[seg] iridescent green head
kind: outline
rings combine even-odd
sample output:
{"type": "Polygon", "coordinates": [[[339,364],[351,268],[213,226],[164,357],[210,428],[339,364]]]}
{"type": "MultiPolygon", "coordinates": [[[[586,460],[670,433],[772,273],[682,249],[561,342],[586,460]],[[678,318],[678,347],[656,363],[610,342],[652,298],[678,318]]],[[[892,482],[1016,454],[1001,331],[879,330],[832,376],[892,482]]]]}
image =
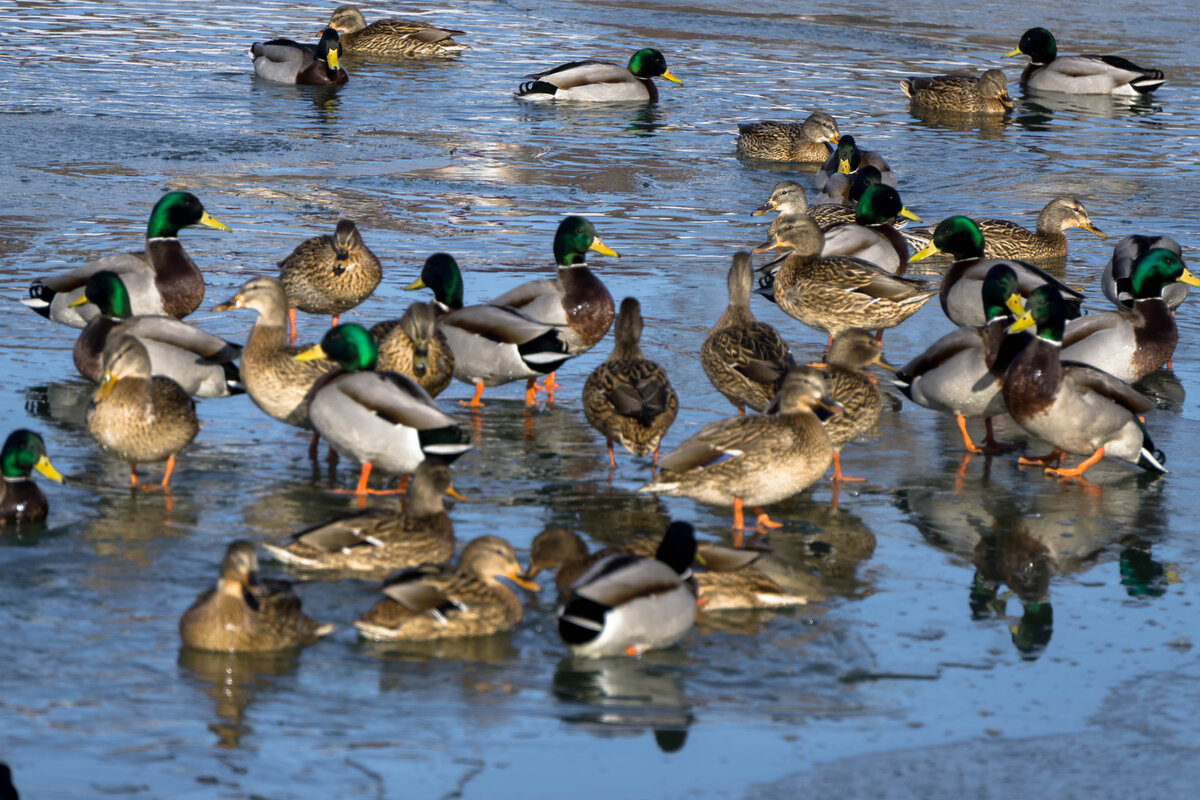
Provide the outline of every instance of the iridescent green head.
{"type": "Polygon", "coordinates": [[[856,206],[856,221],[859,225],[870,226],[886,224],[900,216],[917,221],[921,220],[905,208],[897,190],[882,183],[866,187],[856,206]]]}
{"type": "Polygon", "coordinates": [[[0,451],[0,474],[6,479],[19,480],[28,478],[32,469],[36,469],[45,476],[59,483],[63,482],[63,477],[51,464],[45,452],[44,441],[40,435],[27,429],[19,429],[9,435],[0,451]]]}
{"type": "Polygon", "coordinates": [[[836,156],[838,167],[838,172],[848,174],[858,169],[861,162],[861,156],[853,136],[846,134],[839,139],[836,151],[836,156]]]}
{"type": "Polygon", "coordinates": [[[147,238],[176,238],[180,229],[196,224],[227,231],[229,228],[207,214],[197,197],[189,192],[173,191],[163,195],[152,210],[147,229],[147,238]]]}
{"type": "Polygon", "coordinates": [[[326,61],[328,71],[335,71],[339,69],[339,59],[342,53],[342,47],[337,30],[331,27],[327,27],[323,31],[316,50],[315,59],[319,61],[326,61]]]}
{"type": "Polygon", "coordinates": [[[107,270],[102,270],[92,275],[89,279],[83,295],[75,304],[94,303],[104,316],[122,319],[132,317],[131,299],[123,282],[117,273],[107,270]]]}
{"type": "Polygon", "coordinates": [[[323,337],[320,344],[313,347],[294,357],[298,361],[305,361],[327,358],[336,362],[345,370],[349,372],[376,369],[378,354],[376,342],[365,328],[355,323],[347,323],[330,329],[323,337]]]}
{"type": "Polygon", "coordinates": [[[447,253],[436,253],[428,257],[417,280],[404,287],[407,291],[428,288],[432,290],[437,301],[452,311],[463,308],[464,292],[461,273],[455,259],[447,253]]]}
{"type": "Polygon", "coordinates": [[[1027,299],[1025,313],[1009,328],[1009,332],[1017,332],[1033,325],[1038,326],[1037,337],[1061,344],[1067,312],[1066,304],[1059,290],[1054,286],[1047,284],[1036,288],[1027,299]]]}
{"type": "Polygon", "coordinates": [[[957,215],[944,219],[936,228],[930,244],[911,257],[910,263],[940,252],[952,255],[956,261],[983,257],[984,237],[976,222],[964,216],[957,215]]]}
{"type": "Polygon", "coordinates": [[[879,169],[869,164],[859,168],[856,172],[852,181],[849,196],[851,201],[855,203],[860,199],[863,193],[868,187],[880,184],[882,181],[882,176],[879,169]]]}
{"type": "Polygon", "coordinates": [[[1019,279],[1014,269],[1007,264],[1002,263],[994,266],[988,271],[982,286],[982,295],[985,317],[989,322],[994,319],[1008,316],[1015,317],[1022,313],[1021,300],[1019,292],[1019,279]]]}
{"type": "Polygon", "coordinates": [[[1049,64],[1056,58],[1057,52],[1056,42],[1050,31],[1041,27],[1036,27],[1027,30],[1021,38],[1017,48],[1006,53],[1003,57],[1015,57],[1022,54],[1029,56],[1032,64],[1039,65],[1049,64]]]}
{"type": "Polygon", "coordinates": [[[561,221],[556,232],[553,245],[556,264],[560,266],[582,265],[586,263],[586,253],[590,250],[609,256],[618,257],[618,253],[607,246],[599,239],[593,226],[588,220],[580,216],[568,216],[561,221]]]}
{"type": "Polygon", "coordinates": [[[672,75],[667,67],[664,56],[657,49],[649,48],[643,48],[632,55],[628,64],[628,70],[636,76],[643,79],[661,76],[674,83],[681,84],[679,80],[672,75]]]}
{"type": "Polygon", "coordinates": [[[1193,286],[1200,286],[1200,282],[1184,265],[1181,257],[1170,250],[1159,248],[1153,248],[1144,253],[1135,263],[1131,272],[1131,291],[1134,299],[1143,299],[1161,297],[1163,288],[1168,284],[1179,281],[1193,286]]]}

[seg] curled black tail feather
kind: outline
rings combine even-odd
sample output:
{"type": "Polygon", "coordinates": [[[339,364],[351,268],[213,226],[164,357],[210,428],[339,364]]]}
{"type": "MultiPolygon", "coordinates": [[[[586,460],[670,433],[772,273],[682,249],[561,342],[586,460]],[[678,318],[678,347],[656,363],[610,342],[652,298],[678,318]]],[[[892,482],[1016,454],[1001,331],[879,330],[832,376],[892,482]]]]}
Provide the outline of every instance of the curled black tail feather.
{"type": "Polygon", "coordinates": [[[552,96],[557,93],[558,87],[551,83],[539,80],[534,80],[520,84],[517,92],[518,96],[524,96],[532,94],[547,94],[552,96]]]}

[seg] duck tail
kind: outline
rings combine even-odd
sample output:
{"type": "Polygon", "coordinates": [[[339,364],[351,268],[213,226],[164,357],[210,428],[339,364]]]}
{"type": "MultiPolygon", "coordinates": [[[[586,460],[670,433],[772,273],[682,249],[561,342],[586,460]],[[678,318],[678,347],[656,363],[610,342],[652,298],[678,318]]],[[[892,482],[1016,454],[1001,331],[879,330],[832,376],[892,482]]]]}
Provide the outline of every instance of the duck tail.
{"type": "Polygon", "coordinates": [[[521,83],[518,88],[517,96],[540,95],[554,96],[557,92],[559,87],[549,82],[538,80],[521,83]]]}
{"type": "Polygon", "coordinates": [[[898,372],[891,383],[898,388],[909,400],[913,400],[911,383],[912,379],[903,372],[898,372]]]}
{"type": "Polygon", "coordinates": [[[43,285],[42,281],[38,280],[30,285],[27,298],[21,298],[21,302],[42,316],[48,319],[50,315],[50,304],[57,292],[43,285]]]}
{"type": "Polygon", "coordinates": [[[905,96],[911,99],[913,95],[912,91],[912,87],[911,83],[909,79],[905,79],[900,82],[900,86],[901,90],[905,96]]]}
{"type": "Polygon", "coordinates": [[[1156,448],[1149,434],[1143,421],[1135,418],[1136,423],[1143,433],[1143,440],[1136,464],[1147,471],[1163,474],[1168,472],[1164,465],[1166,460],[1165,454],[1160,450],[1156,448]]]}
{"type": "Polygon", "coordinates": [[[605,616],[611,607],[577,594],[572,594],[558,613],[558,630],[564,642],[569,645],[578,645],[585,644],[595,639],[603,629],[605,616]]]}

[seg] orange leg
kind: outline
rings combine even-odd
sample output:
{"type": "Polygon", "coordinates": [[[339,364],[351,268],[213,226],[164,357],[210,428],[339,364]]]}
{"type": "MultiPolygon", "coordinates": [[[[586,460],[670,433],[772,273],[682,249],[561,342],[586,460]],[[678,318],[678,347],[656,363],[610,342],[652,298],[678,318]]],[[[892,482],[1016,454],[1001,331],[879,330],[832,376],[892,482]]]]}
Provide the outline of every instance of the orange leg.
{"type": "Polygon", "coordinates": [[[745,416],[745,406],[743,405],[739,405],[738,407],[737,405],[738,412],[738,416],[745,416]]]}
{"type": "Polygon", "coordinates": [[[289,334],[289,343],[294,343],[298,337],[297,336],[297,332],[295,324],[296,316],[296,308],[288,308],[289,334]]]}
{"type": "Polygon", "coordinates": [[[333,314],[331,320],[331,327],[337,327],[339,318],[339,314],[333,314]]]}
{"type": "Polygon", "coordinates": [[[752,511],[756,516],[756,531],[761,534],[765,534],[768,529],[777,529],[783,527],[782,523],[778,523],[771,520],[766,512],[762,509],[758,507],[752,507],[752,511]]]}
{"type": "Polygon", "coordinates": [[[876,334],[876,341],[879,343],[883,342],[882,341],[882,337],[884,330],[885,329],[879,329],[876,334]]]}
{"type": "Polygon", "coordinates": [[[161,482],[161,489],[165,492],[169,492],[169,480],[173,472],[175,465],[175,458],[173,454],[167,458],[165,472],[161,482]]]}
{"type": "Polygon", "coordinates": [[[733,507],[734,511],[733,530],[733,546],[736,548],[741,548],[743,543],[744,530],[743,507],[743,503],[741,499],[735,497],[733,507]]]}
{"type": "Polygon", "coordinates": [[[543,380],[540,385],[535,384],[536,388],[547,393],[548,397],[548,402],[553,402],[554,391],[563,386],[555,381],[555,372],[550,372],[543,380]]]}
{"type": "Polygon", "coordinates": [[[361,466],[360,477],[355,492],[356,495],[363,495],[367,494],[367,490],[368,479],[372,469],[372,464],[369,462],[363,462],[361,466]]]}
{"type": "Polygon", "coordinates": [[[527,407],[534,406],[536,403],[537,384],[534,378],[527,379],[525,397],[525,404],[527,407]]]}
{"type": "Polygon", "coordinates": [[[465,407],[474,408],[480,408],[485,405],[480,401],[484,388],[484,384],[481,380],[476,382],[474,397],[469,401],[459,401],[459,404],[465,407]]]}
{"type": "Polygon", "coordinates": [[[130,484],[131,488],[135,489],[139,487],[139,482],[138,477],[136,471],[136,463],[130,461],[131,477],[131,482],[130,484]]]}
{"type": "Polygon", "coordinates": [[[1066,454],[1061,450],[1055,449],[1049,454],[1045,456],[1037,458],[1031,458],[1021,457],[1018,461],[1019,466],[1041,466],[1045,467],[1052,463],[1058,464],[1066,454]]]}
{"type": "Polygon", "coordinates": [[[973,443],[966,426],[965,416],[957,415],[956,420],[958,426],[963,440],[965,449],[970,453],[975,454],[982,454],[984,451],[973,443]]]}
{"type": "Polygon", "coordinates": [[[842,474],[840,462],[840,451],[835,450],[833,454],[833,458],[834,474],[832,480],[836,482],[865,482],[866,478],[849,477],[842,474]]]}
{"type": "Polygon", "coordinates": [[[1083,476],[1084,472],[1100,460],[1103,456],[1105,452],[1104,448],[1100,447],[1089,457],[1074,468],[1048,468],[1044,471],[1046,476],[1056,476],[1060,478],[1070,478],[1083,476]]]}
{"type": "Polygon", "coordinates": [[[831,509],[836,510],[838,509],[838,505],[841,483],[836,481],[832,482],[831,509]]]}
{"type": "Polygon", "coordinates": [[[607,440],[607,450],[610,463],[610,469],[615,469],[615,459],[613,447],[613,441],[610,437],[607,440]]]}

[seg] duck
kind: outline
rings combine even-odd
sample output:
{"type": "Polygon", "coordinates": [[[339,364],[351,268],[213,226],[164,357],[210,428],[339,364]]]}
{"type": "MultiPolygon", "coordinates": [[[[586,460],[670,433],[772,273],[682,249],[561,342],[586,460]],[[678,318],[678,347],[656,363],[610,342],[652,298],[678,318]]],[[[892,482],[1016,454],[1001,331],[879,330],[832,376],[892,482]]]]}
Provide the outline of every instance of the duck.
{"type": "Polygon", "coordinates": [[[318,381],[338,369],[337,363],[325,357],[298,362],[293,357],[310,348],[306,347],[289,347],[286,343],[286,297],[281,283],[273,276],[256,276],[245,282],[233,297],[212,309],[219,312],[240,309],[249,309],[257,312],[257,318],[241,352],[240,373],[243,388],[257,406],[272,418],[293,426],[308,430],[312,428],[308,418],[308,395],[318,381]]]}
{"type": "Polygon", "coordinates": [[[1006,335],[1006,329],[1024,312],[1017,273],[1009,264],[1002,262],[992,266],[986,275],[981,292],[986,322],[982,327],[963,326],[943,336],[899,369],[893,382],[907,398],[926,408],[954,415],[967,453],[979,454],[1003,449],[994,436],[991,418],[1006,413],[1001,387],[1004,374],[1012,357],[1031,338],[1028,333],[1006,335]],[[966,426],[966,418],[981,418],[985,419],[986,433],[982,448],[974,443],[966,426]]]}
{"type": "Polygon", "coordinates": [[[951,255],[954,261],[943,277],[939,297],[945,315],[957,325],[979,327],[986,323],[981,296],[983,282],[992,266],[1002,262],[1008,264],[1018,276],[1020,294],[1025,298],[1037,287],[1047,284],[1057,287],[1067,303],[1067,313],[1072,317],[1080,316],[1079,306],[1084,296],[1036,266],[1020,260],[987,258],[984,254],[985,238],[979,226],[969,217],[954,215],[939,223],[929,244],[909,258],[910,264],[934,254],[943,252],[951,255]]]}
{"type": "Polygon", "coordinates": [[[834,211],[823,206],[848,206],[852,212],[866,187],[882,184],[882,175],[876,167],[869,164],[860,167],[853,175],[838,173],[830,175],[824,186],[814,199],[811,216],[824,228],[833,223],[834,211]],[[831,217],[827,222],[822,219],[820,215],[827,215],[831,217]]]}
{"type": "Polygon", "coordinates": [[[34,469],[47,478],[58,483],[64,483],[64,478],[51,463],[46,453],[44,439],[37,433],[27,429],[18,429],[9,434],[0,450],[0,474],[3,478],[0,488],[0,525],[16,525],[40,522],[47,518],[49,507],[47,499],[42,491],[31,479],[31,473],[34,469]]]}
{"type": "Polygon", "coordinates": [[[743,537],[743,504],[749,504],[757,517],[756,529],[760,531],[779,526],[759,507],[779,502],[811,486],[825,471],[832,461],[833,445],[814,409],[840,413],[840,407],[829,397],[824,380],[816,369],[802,367],[789,370],[772,405],[776,412],[727,418],[707,425],[658,461],[659,477],[638,491],[688,497],[709,504],[734,507],[733,545],[740,548],[743,537]]]}
{"type": "Polygon", "coordinates": [[[1136,383],[1171,360],[1179,337],[1175,320],[1164,297],[1164,289],[1176,282],[1200,287],[1200,281],[1186,268],[1178,255],[1164,247],[1147,250],[1136,262],[1131,275],[1132,309],[1119,306],[1113,310],[1085,315],[1067,323],[1062,336],[1061,359],[1086,364],[1100,369],[1125,382],[1136,383]]]}
{"type": "Polygon", "coordinates": [[[437,56],[450,56],[470,48],[456,41],[451,37],[465,35],[464,31],[444,28],[419,21],[396,18],[379,19],[368,24],[360,10],[355,5],[342,5],[335,9],[327,25],[338,33],[343,53],[349,55],[392,57],[437,56]]]}
{"type": "Polygon", "coordinates": [[[609,555],[597,561],[571,584],[557,613],[559,635],[575,657],[640,656],[645,652],[674,646],[692,629],[696,614],[696,592],[690,580],[690,566],[697,552],[693,526],[685,522],[671,521],[653,558],[622,554],[609,555]]]}
{"type": "Polygon", "coordinates": [[[626,101],[655,103],[658,99],[658,90],[651,78],[660,76],[675,84],[683,85],[668,69],[663,55],[658,49],[644,48],[634,53],[625,68],[613,62],[591,60],[569,62],[525,77],[532,79],[519,85],[516,97],[527,100],[563,100],[593,102],[617,102],[626,101]]]}
{"type": "Polygon", "coordinates": [[[244,392],[236,362],[241,352],[241,347],[178,319],[164,315],[132,316],[130,297],[119,274],[104,269],[89,278],[84,294],[74,302],[78,305],[93,303],[101,312],[91,319],[76,341],[73,350],[75,367],[83,377],[97,384],[101,380],[103,355],[107,344],[124,336],[134,336],[145,346],[149,355],[152,375],[162,375],[175,381],[190,395],[203,398],[224,397],[244,392]]]}
{"type": "Polygon", "coordinates": [[[1022,464],[1059,464],[1066,453],[1087,456],[1074,468],[1046,467],[1044,474],[1061,478],[1080,477],[1103,457],[1121,459],[1153,473],[1166,474],[1163,454],[1154,447],[1141,416],[1156,408],[1154,401],[1101,369],[1060,360],[1068,304],[1055,285],[1044,285],[1034,290],[1027,299],[1024,313],[1008,330],[1015,333],[1037,325],[1037,335],[1014,356],[1005,373],[1002,390],[1008,413],[1022,428],[1050,444],[1054,451],[1044,459],[1022,459],[1022,464]]]}
{"type": "Polygon", "coordinates": [[[1017,47],[1004,54],[1004,58],[1030,56],[1030,61],[1020,77],[1021,86],[1032,90],[1076,94],[1093,94],[1132,97],[1150,95],[1166,81],[1162,70],[1143,68],[1120,56],[1106,55],[1090,55],[1058,56],[1056,40],[1050,31],[1041,27],[1027,29],[1022,36],[1017,47]]]}
{"type": "Polygon", "coordinates": [[[512,546],[502,538],[489,535],[476,538],[465,547],[455,569],[429,564],[399,572],[385,580],[382,587],[383,597],[354,624],[363,638],[378,641],[401,640],[428,640],[491,635],[511,630],[522,618],[521,602],[514,592],[498,579],[504,578],[529,591],[538,592],[541,587],[524,577],[512,546]]]}
{"type": "Polygon", "coordinates": [[[443,503],[444,496],[465,500],[454,488],[449,466],[431,457],[418,466],[408,487],[407,504],[404,511],[374,508],[336,518],[301,530],[279,544],[263,543],[263,548],[281,563],[305,569],[345,572],[378,573],[429,563],[447,562],[453,557],[455,540],[453,526],[443,503]]]}
{"type": "Polygon", "coordinates": [[[287,297],[290,333],[294,340],[296,334],[295,323],[296,309],[313,314],[332,315],[332,327],[336,326],[340,315],[355,307],[371,296],[383,276],[380,261],[364,243],[355,223],[348,219],[339,219],[334,234],[313,237],[303,242],[286,258],[279,262],[279,278],[287,297]]]}
{"type": "Polygon", "coordinates": [[[701,366],[711,383],[743,415],[747,407],[761,412],[775,395],[784,374],[796,364],[788,346],[773,326],[756,320],[750,308],[750,298],[754,281],[750,253],[740,251],[734,254],[727,280],[729,303],[704,340],[700,353],[701,366]]]}
{"type": "Polygon", "coordinates": [[[855,218],[855,209],[833,204],[809,205],[802,187],[796,181],[786,180],[777,183],[766,201],[750,213],[754,217],[774,210],[779,212],[768,228],[768,235],[772,237],[777,229],[791,220],[807,215],[823,230],[834,225],[853,222],[855,218]]]}
{"type": "Polygon", "coordinates": [[[511,307],[492,304],[464,305],[463,281],[457,261],[447,253],[435,253],[426,259],[419,277],[404,288],[410,290],[428,288],[433,291],[437,330],[444,336],[453,355],[453,377],[476,387],[472,399],[460,404],[476,409],[484,405],[481,400],[484,387],[500,385],[520,379],[526,379],[526,406],[534,406],[537,388],[536,377],[550,374],[571,358],[570,345],[564,328],[538,321],[511,307]]]}
{"type": "Polygon", "coordinates": [[[881,345],[873,335],[862,329],[850,329],[834,337],[824,361],[822,369],[829,396],[841,406],[843,412],[826,420],[825,429],[833,448],[833,481],[838,482],[861,482],[866,479],[845,476],[841,471],[840,451],[847,444],[873,428],[877,423],[882,407],[882,397],[877,383],[865,370],[874,364],[889,370],[895,370],[883,359],[881,345]]]}
{"type": "Polygon", "coordinates": [[[311,85],[341,85],[348,81],[348,73],[339,64],[342,48],[338,33],[333,27],[325,27],[317,44],[302,44],[289,39],[275,39],[264,43],[254,42],[250,50],[255,73],[259,78],[280,83],[311,85]]]}
{"type": "Polygon", "coordinates": [[[144,345],[134,337],[124,336],[106,349],[102,379],[87,407],[86,418],[87,429],[104,450],[111,452],[130,463],[132,489],[150,489],[156,487],[141,485],[137,473],[137,463],[166,461],[166,469],[158,488],[169,492],[169,480],[174,468],[176,455],[194,439],[200,428],[192,398],[173,380],[160,376],[152,376],[149,355],[144,345]]]}
{"type": "MultiPolygon", "coordinates": [[[[1067,239],[1064,232],[1077,226],[1104,239],[1107,235],[1094,225],[1082,203],[1074,197],[1060,196],[1049,201],[1039,214],[1034,232],[1010,221],[991,218],[971,218],[984,236],[984,257],[1039,262],[1046,261],[1061,262],[1067,254],[1067,239]]],[[[934,232],[934,227],[907,230],[904,235],[920,249],[926,247],[934,232]]]]}
{"type": "Polygon", "coordinates": [[[236,540],[228,545],[220,567],[220,576],[215,587],[202,592],[181,617],[179,625],[180,636],[185,646],[200,650],[233,653],[259,653],[294,649],[311,643],[334,630],[333,624],[320,625],[302,612],[300,599],[286,582],[259,579],[258,560],[253,544],[244,540],[236,540]]]}
{"type": "Polygon", "coordinates": [[[1000,69],[989,69],[979,76],[964,74],[939,75],[930,77],[911,77],[901,81],[900,86],[904,95],[910,99],[912,108],[930,111],[973,114],[1004,114],[1012,110],[1013,102],[1007,91],[1007,79],[1000,69]]]}
{"type": "Polygon", "coordinates": [[[437,328],[437,310],[430,303],[414,302],[406,310],[400,319],[380,322],[370,328],[370,333],[377,343],[379,352],[379,369],[407,375],[415,380],[433,397],[437,397],[449,384],[453,376],[454,356],[445,334],[437,328]]]}
{"type": "Polygon", "coordinates": [[[136,253],[122,253],[102,258],[56,276],[34,280],[22,302],[39,314],[55,322],[82,329],[100,311],[92,305],[72,306],[83,293],[88,280],[96,271],[109,270],[121,275],[131,299],[131,313],[135,315],[164,314],[181,319],[196,310],[203,300],[205,289],[204,278],[179,241],[178,234],[182,228],[198,225],[228,232],[228,227],[208,214],[198,198],[189,192],[173,191],[163,195],[154,206],[148,222],[145,249],[136,253]]]}
{"type": "MultiPolygon", "coordinates": [[[[1149,250],[1157,248],[1167,249],[1183,261],[1182,249],[1178,242],[1170,236],[1133,234],[1125,237],[1114,246],[1113,254],[1102,275],[1101,284],[1103,293],[1113,304],[1130,308],[1133,302],[1130,283],[1134,263],[1149,250]]],[[[1177,281],[1164,287],[1162,296],[1172,311],[1179,307],[1190,292],[1186,283],[1177,281]]]]}
{"type": "Polygon", "coordinates": [[[918,217],[905,207],[898,192],[884,183],[866,187],[855,206],[855,222],[836,225],[822,231],[825,239],[820,255],[827,256],[840,255],[859,259],[874,264],[892,274],[903,274],[908,266],[909,250],[906,240],[893,225],[898,218],[920,221],[918,217]]]}
{"type": "Polygon", "coordinates": [[[392,493],[396,490],[369,490],[368,480],[373,467],[398,475],[410,475],[427,456],[438,456],[449,463],[470,448],[469,434],[455,420],[440,409],[424,389],[409,377],[393,372],[376,372],[378,351],[374,340],[363,326],[349,322],[330,329],[319,344],[293,357],[298,362],[328,358],[338,363],[342,370],[313,387],[309,402],[308,415],[313,428],[338,451],[359,461],[361,468],[355,495],[392,493]]]}
{"type": "Polygon", "coordinates": [[[881,182],[893,187],[897,186],[897,178],[883,157],[874,151],[860,150],[853,136],[845,134],[839,137],[837,146],[828,156],[816,173],[815,184],[818,191],[822,189],[831,176],[838,173],[852,175],[863,166],[870,165],[879,170],[881,182]]]}
{"type": "Polygon", "coordinates": [[[820,255],[825,239],[813,221],[805,218],[795,221],[776,232],[775,247],[793,250],[786,258],[767,266],[760,275],[758,293],[774,300],[784,312],[812,328],[828,333],[831,338],[850,328],[880,330],[896,326],[915,313],[939,292],[921,281],[894,275],[870,263],[850,257],[820,255]]]}
{"type": "Polygon", "coordinates": [[[615,468],[613,445],[614,440],[634,456],[643,456],[653,452],[656,460],[660,441],[674,420],[679,408],[678,399],[662,366],[645,358],[639,345],[643,326],[639,300],[629,297],[622,300],[616,323],[614,348],[606,360],[595,368],[586,380],[582,395],[585,416],[591,425],[606,437],[610,466],[615,468]]]}
{"type": "Polygon", "coordinates": [[[815,112],[802,122],[763,121],[739,124],[736,149],[739,156],[763,160],[799,163],[823,163],[831,150],[827,143],[837,144],[840,135],[836,121],[827,113],[815,112]]]}

